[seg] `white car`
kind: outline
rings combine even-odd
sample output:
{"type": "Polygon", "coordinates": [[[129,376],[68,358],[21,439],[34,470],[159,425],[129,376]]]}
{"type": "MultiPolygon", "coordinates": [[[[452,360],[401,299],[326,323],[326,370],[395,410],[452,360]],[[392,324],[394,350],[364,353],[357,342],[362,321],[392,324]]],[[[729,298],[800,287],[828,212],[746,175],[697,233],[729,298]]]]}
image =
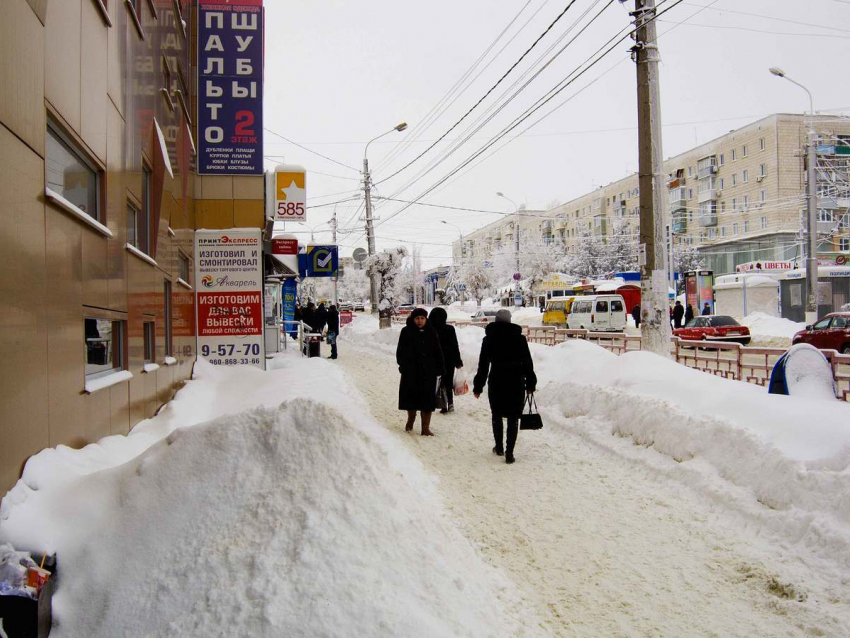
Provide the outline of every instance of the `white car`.
{"type": "Polygon", "coordinates": [[[490,323],[495,321],[496,314],[499,310],[478,310],[475,314],[471,316],[471,320],[473,321],[490,323]]]}

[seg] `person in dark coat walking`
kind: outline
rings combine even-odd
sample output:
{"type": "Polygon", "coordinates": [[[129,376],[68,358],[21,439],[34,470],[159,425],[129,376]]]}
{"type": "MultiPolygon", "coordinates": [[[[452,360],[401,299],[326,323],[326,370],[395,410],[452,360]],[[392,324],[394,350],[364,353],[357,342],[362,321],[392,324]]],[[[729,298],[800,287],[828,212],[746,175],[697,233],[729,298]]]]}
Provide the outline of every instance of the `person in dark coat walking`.
{"type": "Polygon", "coordinates": [[[327,317],[327,342],[331,347],[331,352],[330,359],[337,359],[338,355],[337,344],[337,340],[340,332],[339,313],[336,305],[331,305],[327,317]]]}
{"type": "Polygon", "coordinates": [[[631,312],[633,318],[635,323],[635,327],[638,328],[640,327],[641,315],[641,308],[639,304],[636,304],[633,308],[631,312]]]}
{"type": "Polygon", "coordinates": [[[429,322],[438,334],[443,355],[445,368],[445,373],[442,377],[441,385],[445,389],[447,406],[439,411],[442,415],[454,410],[453,402],[454,370],[462,368],[463,364],[460,353],[455,328],[447,323],[447,313],[445,309],[436,306],[429,315],[429,322]]]}
{"type": "Polygon", "coordinates": [[[694,310],[692,305],[688,304],[684,316],[684,325],[687,326],[690,321],[694,318],[694,310]]]}
{"type": "Polygon", "coordinates": [[[316,321],[314,326],[316,330],[316,332],[321,333],[323,332],[327,322],[327,310],[324,303],[320,303],[316,312],[316,321]]]}
{"type": "Polygon", "coordinates": [[[684,314],[685,310],[680,301],[676,300],[673,310],[674,329],[678,329],[682,327],[682,321],[684,314]]]}
{"type": "Polygon", "coordinates": [[[427,312],[421,308],[416,308],[411,313],[400,335],[397,347],[396,357],[401,375],[399,390],[399,409],[407,411],[408,417],[405,430],[412,431],[417,411],[421,412],[421,435],[426,436],[433,436],[429,426],[432,414],[436,407],[436,398],[438,379],[443,374],[445,369],[442,351],[437,333],[427,320],[427,312]]]}
{"type": "Polygon", "coordinates": [[[473,382],[473,395],[479,399],[486,381],[488,386],[488,395],[492,416],[492,427],[495,441],[494,454],[504,455],[507,463],[514,463],[514,449],[518,433],[519,418],[522,413],[527,395],[535,392],[537,381],[528,345],[520,326],[511,323],[511,316],[509,310],[503,309],[497,312],[495,322],[487,325],[480,353],[478,370],[473,382]],[[507,445],[503,448],[503,418],[507,418],[507,445]]]}
{"type": "Polygon", "coordinates": [[[709,304],[706,300],[701,314],[704,316],[711,315],[711,309],[709,304]]]}
{"type": "Polygon", "coordinates": [[[308,326],[310,332],[315,332],[316,314],[315,306],[313,302],[308,302],[306,308],[302,308],[301,317],[302,322],[308,326]]]}

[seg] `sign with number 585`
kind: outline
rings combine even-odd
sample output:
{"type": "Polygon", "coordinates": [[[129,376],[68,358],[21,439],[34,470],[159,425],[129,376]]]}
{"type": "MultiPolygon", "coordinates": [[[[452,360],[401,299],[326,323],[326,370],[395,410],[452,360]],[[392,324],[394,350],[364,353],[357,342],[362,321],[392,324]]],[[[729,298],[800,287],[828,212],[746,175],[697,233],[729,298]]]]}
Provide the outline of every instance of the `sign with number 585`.
{"type": "Polygon", "coordinates": [[[303,167],[294,165],[280,165],[275,170],[275,200],[274,219],[280,221],[297,221],[302,222],[306,221],[306,172],[303,167]]]}

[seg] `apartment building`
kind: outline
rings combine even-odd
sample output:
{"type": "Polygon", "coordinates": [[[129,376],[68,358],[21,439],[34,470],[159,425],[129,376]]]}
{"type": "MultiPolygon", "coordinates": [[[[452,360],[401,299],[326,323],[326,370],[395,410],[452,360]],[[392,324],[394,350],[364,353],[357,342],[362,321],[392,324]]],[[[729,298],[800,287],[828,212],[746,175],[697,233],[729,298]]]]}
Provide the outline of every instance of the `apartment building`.
{"type": "MultiPolygon", "coordinates": [[[[668,204],[674,246],[694,246],[705,259],[708,268],[719,274],[734,272],[737,264],[760,260],[802,260],[801,231],[805,226],[806,196],[807,189],[804,152],[810,118],[797,114],[773,114],[664,161],[668,179],[668,204]]],[[[639,187],[636,173],[554,208],[539,217],[531,216],[521,219],[522,232],[537,234],[544,242],[561,244],[566,251],[574,250],[583,235],[591,234],[604,238],[619,227],[632,234],[637,242],[639,217],[639,187]]],[[[818,134],[819,252],[827,255],[850,251],[850,119],[818,116],[813,121],[818,134]]],[[[459,241],[453,243],[453,259],[480,258],[484,261],[504,244],[504,235],[511,229],[512,220],[506,217],[465,236],[462,247],[459,241]]]]}
{"type": "Polygon", "coordinates": [[[0,243],[6,273],[1,283],[3,299],[0,424],[0,493],[12,487],[29,455],[60,444],[78,448],[110,434],[126,434],[137,422],[153,416],[191,374],[195,359],[193,234],[196,228],[262,227],[265,219],[262,175],[198,175],[194,46],[197,36],[197,3],[183,0],[5,0],[0,28],[0,206],[4,223],[0,243]]]}

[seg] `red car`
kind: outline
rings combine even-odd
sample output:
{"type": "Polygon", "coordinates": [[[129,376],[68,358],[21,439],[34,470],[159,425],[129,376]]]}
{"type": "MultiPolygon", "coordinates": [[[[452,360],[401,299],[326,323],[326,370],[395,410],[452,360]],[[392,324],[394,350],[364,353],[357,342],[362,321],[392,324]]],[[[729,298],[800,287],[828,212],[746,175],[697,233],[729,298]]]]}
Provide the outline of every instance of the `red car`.
{"type": "Polygon", "coordinates": [[[792,346],[801,343],[808,343],[819,349],[832,349],[844,354],[850,354],[850,312],[835,312],[827,315],[813,325],[807,326],[805,330],[797,332],[792,339],[792,346]]]}
{"type": "Polygon", "coordinates": [[[692,340],[696,341],[703,340],[713,341],[736,342],[747,346],[751,340],[749,328],[741,325],[736,320],[729,316],[717,315],[705,315],[693,318],[685,327],[673,330],[673,335],[683,340],[692,340]]]}

